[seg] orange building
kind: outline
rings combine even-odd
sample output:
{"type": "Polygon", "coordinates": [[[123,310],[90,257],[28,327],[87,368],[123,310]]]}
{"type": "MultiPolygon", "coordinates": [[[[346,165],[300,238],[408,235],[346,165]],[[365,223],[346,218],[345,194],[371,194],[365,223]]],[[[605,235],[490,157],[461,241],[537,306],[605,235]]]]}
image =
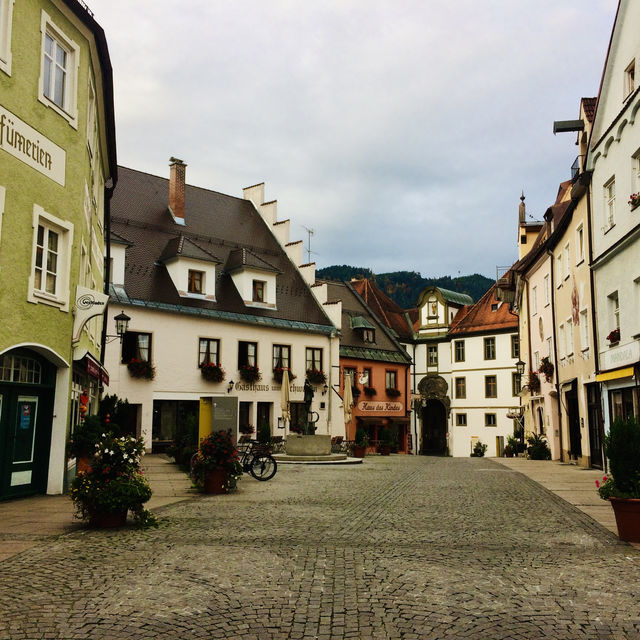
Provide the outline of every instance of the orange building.
{"type": "Polygon", "coordinates": [[[345,439],[353,442],[358,427],[366,431],[369,442],[368,453],[376,453],[384,429],[388,429],[391,435],[392,452],[407,453],[412,449],[409,432],[410,396],[409,376],[411,359],[409,355],[386,326],[380,322],[362,298],[349,283],[328,282],[328,301],[342,301],[342,315],[340,345],[340,386],[335,390],[343,399],[345,374],[351,374],[354,403],[351,418],[345,425],[345,439]]]}

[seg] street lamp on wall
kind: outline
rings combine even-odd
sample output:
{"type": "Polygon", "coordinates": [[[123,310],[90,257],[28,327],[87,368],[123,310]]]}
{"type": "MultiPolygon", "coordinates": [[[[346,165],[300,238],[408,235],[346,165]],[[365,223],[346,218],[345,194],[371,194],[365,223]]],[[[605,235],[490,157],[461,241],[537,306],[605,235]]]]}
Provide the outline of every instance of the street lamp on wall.
{"type": "Polygon", "coordinates": [[[519,359],[516,363],[516,370],[519,375],[523,375],[525,370],[526,364],[526,363],[519,359]]]}
{"type": "Polygon", "coordinates": [[[119,337],[121,344],[124,335],[127,331],[129,322],[130,322],[131,318],[122,311],[122,312],[114,317],[116,325],[116,335],[106,335],[107,343],[119,337]]]}
{"type": "Polygon", "coordinates": [[[233,390],[234,382],[232,379],[228,384],[227,393],[229,393],[233,390]]]}

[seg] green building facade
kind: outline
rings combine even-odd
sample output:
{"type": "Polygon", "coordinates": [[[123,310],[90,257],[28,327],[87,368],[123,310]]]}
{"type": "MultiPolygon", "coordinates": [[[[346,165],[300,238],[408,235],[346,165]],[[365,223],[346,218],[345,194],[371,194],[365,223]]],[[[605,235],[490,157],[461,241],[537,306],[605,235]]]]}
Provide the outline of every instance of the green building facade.
{"type": "Polygon", "coordinates": [[[103,318],[107,299],[104,292],[108,229],[108,201],[117,177],[113,107],[112,72],[104,33],[85,5],[73,0],[0,0],[0,499],[33,493],[61,493],[68,465],[65,450],[69,434],[85,409],[90,413],[107,375],[102,366],[103,318]]]}

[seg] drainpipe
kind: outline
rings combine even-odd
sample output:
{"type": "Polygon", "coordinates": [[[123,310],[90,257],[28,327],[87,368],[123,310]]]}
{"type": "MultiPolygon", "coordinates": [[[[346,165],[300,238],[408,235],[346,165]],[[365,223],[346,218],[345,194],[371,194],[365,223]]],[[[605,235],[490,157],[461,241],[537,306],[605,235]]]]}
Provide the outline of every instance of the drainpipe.
{"type": "MultiPolygon", "coordinates": [[[[109,179],[104,189],[104,229],[106,252],[105,256],[104,275],[104,293],[108,295],[111,276],[110,226],[110,201],[113,195],[114,189],[113,180],[109,179]]],[[[100,351],[101,357],[101,364],[104,365],[105,352],[106,346],[106,339],[108,327],[108,301],[103,319],[103,323],[101,339],[101,347],[100,351]]]]}
{"type": "Polygon", "coordinates": [[[559,378],[559,374],[557,352],[557,341],[555,337],[556,316],[555,311],[555,296],[553,293],[555,290],[554,270],[555,266],[555,261],[552,251],[548,249],[546,253],[549,257],[551,265],[550,271],[551,303],[552,323],[553,351],[555,374],[555,386],[557,397],[558,431],[559,436],[560,460],[563,461],[562,412],[559,378]]]}

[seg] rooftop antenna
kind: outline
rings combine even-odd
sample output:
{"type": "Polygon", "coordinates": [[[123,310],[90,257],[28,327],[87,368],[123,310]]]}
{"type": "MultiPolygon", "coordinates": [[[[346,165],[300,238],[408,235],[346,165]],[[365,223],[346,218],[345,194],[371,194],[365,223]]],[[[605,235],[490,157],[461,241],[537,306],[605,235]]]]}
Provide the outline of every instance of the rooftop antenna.
{"type": "Polygon", "coordinates": [[[311,252],[312,254],[310,247],[311,236],[314,234],[314,230],[306,227],[307,226],[302,225],[305,230],[307,231],[308,235],[308,245],[307,250],[308,258],[307,262],[311,264],[311,252]]]}

